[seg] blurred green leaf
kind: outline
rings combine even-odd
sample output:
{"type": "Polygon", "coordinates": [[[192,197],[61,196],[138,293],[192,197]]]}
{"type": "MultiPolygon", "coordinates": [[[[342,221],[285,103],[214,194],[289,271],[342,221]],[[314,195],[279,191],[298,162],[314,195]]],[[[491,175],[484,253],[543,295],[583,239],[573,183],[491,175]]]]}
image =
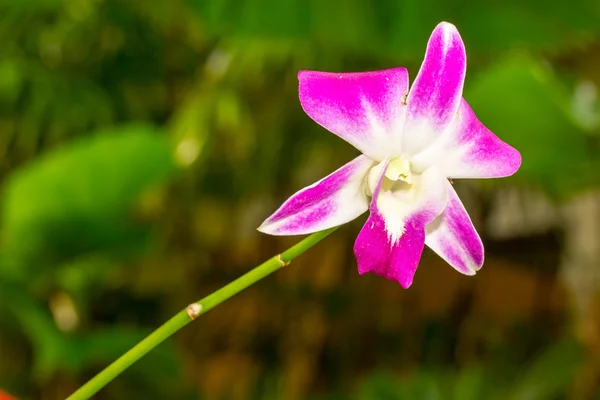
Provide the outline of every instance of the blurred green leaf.
{"type": "Polygon", "coordinates": [[[585,0],[574,2],[548,2],[540,0],[510,0],[499,3],[485,3],[473,0],[458,8],[456,14],[456,22],[461,30],[463,37],[468,39],[469,48],[490,53],[514,48],[529,49],[536,51],[556,51],[560,49],[570,48],[575,42],[588,40],[600,31],[597,21],[600,16],[600,8],[596,0],[585,0]]]}
{"type": "MultiPolygon", "coordinates": [[[[0,280],[0,314],[7,311],[12,313],[20,324],[22,329],[28,336],[34,346],[35,354],[34,367],[36,375],[43,379],[47,379],[58,371],[75,373],[93,365],[104,366],[123,354],[151,332],[147,329],[120,327],[96,327],[91,332],[81,331],[74,333],[65,333],[58,329],[49,311],[30,296],[22,288],[14,284],[8,285],[0,280]]],[[[166,379],[173,379],[177,377],[178,365],[176,354],[173,347],[167,344],[156,349],[149,356],[150,360],[137,368],[131,373],[153,376],[160,376],[166,379]]]]}
{"type": "Polygon", "coordinates": [[[571,384],[582,364],[583,358],[583,350],[580,344],[572,339],[565,339],[553,344],[547,349],[530,365],[525,367],[507,398],[518,400],[537,400],[552,399],[564,393],[571,384]]]}
{"type": "Polygon", "coordinates": [[[0,7],[6,7],[17,8],[30,9],[38,11],[46,9],[55,9],[60,7],[64,3],[60,0],[19,0],[15,1],[7,0],[0,0],[0,7]]]}
{"type": "Polygon", "coordinates": [[[0,64],[0,101],[2,101],[11,104],[16,101],[23,84],[23,77],[18,64],[15,60],[5,59],[0,64]]]}
{"type": "Polygon", "coordinates": [[[401,393],[399,399],[406,400],[416,399],[429,400],[443,400],[445,397],[445,390],[447,382],[446,375],[447,374],[430,371],[420,370],[412,374],[399,385],[400,388],[399,393],[401,393]]]}
{"type": "Polygon", "coordinates": [[[410,400],[414,399],[433,400],[441,400],[445,398],[446,375],[445,371],[442,373],[421,370],[412,372],[409,376],[401,377],[395,374],[381,371],[376,372],[363,381],[357,392],[356,399],[375,400],[410,400]]]}
{"type": "Polygon", "coordinates": [[[241,2],[233,0],[187,0],[191,7],[197,12],[208,31],[215,35],[307,39],[332,46],[364,53],[381,52],[414,60],[423,55],[423,45],[434,26],[444,19],[458,25],[470,44],[471,50],[486,52],[522,47],[540,50],[553,50],[566,47],[575,39],[585,38],[599,30],[597,20],[600,16],[600,8],[595,0],[582,0],[576,4],[552,2],[510,0],[497,4],[483,4],[474,0],[458,3],[429,0],[414,0],[371,2],[364,0],[349,0],[342,6],[334,2],[312,1],[294,1],[283,3],[273,0],[262,0],[241,2]]]}
{"type": "Polygon", "coordinates": [[[485,397],[486,383],[487,383],[485,371],[481,368],[465,368],[459,372],[454,380],[453,397],[456,400],[478,400],[485,397]]]}
{"type": "Polygon", "coordinates": [[[45,378],[53,371],[63,365],[64,361],[62,351],[65,346],[65,339],[56,327],[48,310],[43,307],[27,292],[26,288],[18,285],[19,283],[0,281],[0,313],[11,312],[20,323],[20,327],[27,335],[32,344],[35,354],[34,366],[35,374],[45,378]]]}
{"type": "Polygon", "coordinates": [[[91,138],[82,139],[50,153],[13,174],[6,185],[2,213],[4,223],[3,244],[16,257],[30,257],[33,253],[47,261],[60,261],[64,258],[101,249],[119,248],[128,245],[127,239],[133,239],[143,232],[143,226],[134,222],[128,213],[142,192],[152,186],[163,182],[174,170],[169,144],[158,129],[144,125],[130,125],[99,132],[91,138]]]}
{"type": "Polygon", "coordinates": [[[394,373],[382,371],[376,371],[364,379],[361,383],[354,397],[357,400],[393,400],[400,399],[399,392],[400,382],[401,378],[394,373]]]}
{"type": "Polygon", "coordinates": [[[523,164],[515,177],[528,183],[540,184],[547,192],[555,197],[563,198],[586,188],[600,184],[600,176],[597,172],[600,167],[600,154],[590,143],[583,127],[579,125],[569,112],[570,97],[559,81],[548,69],[526,57],[517,57],[495,66],[484,72],[473,81],[467,89],[465,97],[471,105],[481,121],[501,138],[519,150],[522,154],[523,164]]]}

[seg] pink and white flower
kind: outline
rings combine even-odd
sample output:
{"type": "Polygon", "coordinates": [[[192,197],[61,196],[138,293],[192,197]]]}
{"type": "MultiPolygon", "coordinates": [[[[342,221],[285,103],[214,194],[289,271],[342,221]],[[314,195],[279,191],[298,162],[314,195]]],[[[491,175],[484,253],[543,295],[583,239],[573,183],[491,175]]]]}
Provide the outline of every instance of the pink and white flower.
{"type": "Polygon", "coordinates": [[[335,73],[304,71],[299,72],[299,98],[304,111],[317,122],[364,153],[316,183],[301,190],[291,197],[258,228],[262,232],[275,235],[295,235],[312,233],[349,222],[369,210],[370,215],[358,236],[354,248],[360,274],[370,272],[398,282],[406,289],[411,285],[425,244],[462,274],[472,275],[481,268],[484,258],[483,245],[463,205],[448,179],[465,178],[495,178],[509,176],[517,171],[522,161],[519,152],[499,139],[480,122],[462,96],[466,67],[466,55],[463,42],[455,26],[443,21],[434,30],[429,40],[424,60],[410,91],[407,70],[403,68],[361,73],[335,73]]]}

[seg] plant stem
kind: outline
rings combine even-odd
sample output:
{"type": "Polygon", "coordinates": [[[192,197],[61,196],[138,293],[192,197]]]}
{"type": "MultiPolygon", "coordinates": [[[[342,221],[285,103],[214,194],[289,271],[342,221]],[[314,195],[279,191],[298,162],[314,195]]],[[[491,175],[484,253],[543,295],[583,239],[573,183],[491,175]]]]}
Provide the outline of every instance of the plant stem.
{"type": "Polygon", "coordinates": [[[279,255],[273,257],[227,285],[182,310],[140,342],[73,393],[67,400],[87,400],[134,363],[161,343],[200,315],[208,311],[234,295],[265,277],[285,266],[294,259],[333,232],[337,227],[314,233],[279,255]]]}

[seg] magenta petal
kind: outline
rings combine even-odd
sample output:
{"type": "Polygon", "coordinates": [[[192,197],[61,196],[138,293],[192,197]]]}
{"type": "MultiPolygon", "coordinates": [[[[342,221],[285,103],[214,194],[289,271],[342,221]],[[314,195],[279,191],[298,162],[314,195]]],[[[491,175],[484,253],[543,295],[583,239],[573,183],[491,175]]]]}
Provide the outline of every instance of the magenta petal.
{"type": "Polygon", "coordinates": [[[272,215],[257,229],[262,232],[275,235],[295,235],[311,233],[343,224],[356,218],[367,210],[369,202],[363,186],[365,177],[373,162],[365,156],[361,155],[326,177],[314,184],[301,190],[292,196],[272,215]]]}
{"type": "Polygon", "coordinates": [[[459,112],[459,122],[455,130],[454,135],[457,145],[464,148],[460,158],[451,163],[447,163],[445,171],[449,177],[458,178],[497,178],[512,175],[518,170],[521,164],[521,156],[518,151],[498,138],[479,121],[465,100],[462,100],[459,112]]]}
{"type": "Polygon", "coordinates": [[[420,186],[415,193],[416,198],[407,197],[401,202],[402,196],[390,191],[381,191],[382,184],[389,161],[384,163],[378,183],[374,191],[370,206],[370,215],[360,232],[355,243],[354,251],[358,264],[358,269],[360,274],[371,272],[391,280],[395,280],[406,289],[411,285],[423,250],[425,237],[424,227],[436,218],[444,210],[446,203],[447,191],[444,185],[447,181],[433,168],[419,179],[420,186]]]}
{"type": "Polygon", "coordinates": [[[382,160],[389,153],[390,147],[401,140],[400,136],[406,108],[402,106],[402,97],[408,93],[408,74],[405,68],[395,68],[386,70],[360,73],[332,73],[312,71],[300,71],[298,75],[299,83],[299,98],[304,111],[314,120],[328,130],[350,143],[363,153],[376,160],[382,160]]]}
{"type": "Polygon", "coordinates": [[[518,170],[521,164],[521,156],[518,151],[501,140],[481,123],[465,100],[463,99],[460,105],[459,112],[453,125],[447,129],[443,136],[422,152],[412,158],[414,168],[424,170],[434,165],[444,172],[449,178],[497,178],[512,175],[518,170]]]}
{"type": "Polygon", "coordinates": [[[426,235],[425,244],[438,254],[442,258],[458,271],[467,275],[472,275],[483,266],[484,256],[484,250],[482,242],[477,232],[474,227],[468,214],[458,196],[450,183],[448,183],[448,201],[446,209],[443,214],[438,217],[426,227],[426,235]]]}
{"type": "Polygon", "coordinates": [[[389,238],[382,215],[377,212],[372,212],[360,232],[354,246],[354,252],[357,260],[359,273],[363,274],[371,272],[388,279],[396,281],[405,288],[410,287],[417,269],[424,245],[425,234],[422,226],[417,226],[411,221],[406,222],[404,232],[400,239],[394,243],[389,238]]]}
{"type": "Polygon", "coordinates": [[[415,154],[428,144],[434,140],[453,119],[458,110],[461,98],[466,70],[466,54],[463,42],[455,26],[446,22],[442,22],[434,30],[429,40],[424,60],[407,98],[407,118],[403,147],[407,154],[415,154]]]}

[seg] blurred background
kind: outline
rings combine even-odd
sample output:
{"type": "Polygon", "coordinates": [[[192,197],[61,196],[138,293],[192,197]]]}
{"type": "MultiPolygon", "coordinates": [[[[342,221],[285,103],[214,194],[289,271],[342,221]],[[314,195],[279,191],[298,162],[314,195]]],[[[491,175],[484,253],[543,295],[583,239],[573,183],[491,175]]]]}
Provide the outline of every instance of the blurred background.
{"type": "Polygon", "coordinates": [[[431,31],[442,19],[456,24],[466,45],[469,62],[464,96],[482,121],[500,137],[521,151],[524,165],[514,177],[491,181],[454,182],[486,245],[486,265],[476,277],[461,276],[427,249],[410,290],[375,276],[358,276],[351,247],[365,217],[345,226],[285,268],[218,307],[174,336],[101,391],[95,399],[378,399],[600,399],[600,21],[600,3],[596,0],[553,1],[399,0],[395,1],[209,0],[0,0],[0,389],[22,399],[61,400],[179,310],[300,240],[260,235],[255,228],[292,193],[326,175],[355,156],[357,150],[315,124],[302,112],[297,97],[297,70],[363,71],[405,66],[415,78],[431,31]]]}

